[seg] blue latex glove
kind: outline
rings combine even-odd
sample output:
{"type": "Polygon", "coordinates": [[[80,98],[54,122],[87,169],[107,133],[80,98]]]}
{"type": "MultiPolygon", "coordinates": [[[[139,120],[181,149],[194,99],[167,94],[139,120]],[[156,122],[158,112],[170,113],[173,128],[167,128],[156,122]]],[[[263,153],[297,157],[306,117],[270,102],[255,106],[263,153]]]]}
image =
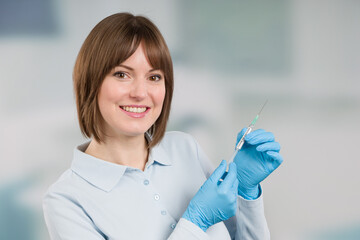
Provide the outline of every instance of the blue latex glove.
{"type": "Polygon", "coordinates": [[[236,167],[235,163],[230,163],[228,174],[224,177],[223,181],[220,181],[226,170],[227,165],[224,159],[214,171],[207,181],[203,184],[199,190],[190,202],[188,207],[182,217],[198,226],[205,232],[212,225],[225,220],[235,215],[237,207],[237,195],[238,181],[236,175],[236,167]]]}
{"type": "MultiPolygon", "coordinates": [[[[238,189],[238,194],[244,198],[250,200],[258,198],[261,193],[260,182],[264,180],[269,175],[283,162],[283,159],[279,152],[280,150],[280,144],[276,142],[273,134],[262,129],[260,129],[252,132],[245,136],[245,143],[234,159],[237,167],[237,177],[239,182],[238,189]]],[[[237,137],[237,144],[247,129],[244,127],[237,137]]]]}

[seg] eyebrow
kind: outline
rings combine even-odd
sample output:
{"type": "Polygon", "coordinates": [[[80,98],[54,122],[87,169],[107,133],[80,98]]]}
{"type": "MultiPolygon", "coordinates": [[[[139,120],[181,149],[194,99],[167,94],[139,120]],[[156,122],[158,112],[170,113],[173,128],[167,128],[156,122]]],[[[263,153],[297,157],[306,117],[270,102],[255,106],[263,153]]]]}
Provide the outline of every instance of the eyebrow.
{"type": "Polygon", "coordinates": [[[134,69],[130,67],[125,65],[120,64],[117,66],[122,67],[123,67],[131,71],[135,70],[134,69]]]}
{"type": "MultiPolygon", "coordinates": [[[[131,71],[134,71],[134,69],[128,66],[121,64],[119,64],[118,67],[123,67],[131,71]]],[[[160,70],[162,69],[153,69],[149,70],[149,72],[151,72],[160,70]]]]}

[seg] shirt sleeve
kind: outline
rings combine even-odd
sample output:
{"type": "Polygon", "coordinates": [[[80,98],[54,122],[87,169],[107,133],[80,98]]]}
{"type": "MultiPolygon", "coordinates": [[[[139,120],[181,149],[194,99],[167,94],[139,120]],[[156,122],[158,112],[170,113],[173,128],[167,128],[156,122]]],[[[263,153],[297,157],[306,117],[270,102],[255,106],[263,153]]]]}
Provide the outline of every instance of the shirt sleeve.
{"type": "Polygon", "coordinates": [[[210,240],[209,236],[201,229],[197,226],[191,222],[183,218],[181,218],[177,224],[176,227],[172,233],[169,237],[168,240],[181,240],[185,239],[190,240],[210,240]]]}
{"type": "MultiPolygon", "coordinates": [[[[227,228],[232,239],[236,240],[251,239],[259,239],[263,240],[270,239],[270,235],[265,216],[264,209],[262,191],[260,197],[254,200],[247,200],[238,195],[238,206],[237,211],[235,216],[225,221],[224,222],[227,228]]],[[[194,140],[197,148],[198,158],[202,168],[207,178],[211,175],[215,168],[213,167],[208,158],[195,139],[194,140]]]]}
{"type": "Polygon", "coordinates": [[[104,236],[103,236],[93,223],[90,218],[79,204],[72,197],[65,195],[67,194],[55,193],[50,191],[43,197],[43,208],[46,225],[47,225],[51,240],[77,240],[81,239],[92,240],[103,240],[108,239],[104,236]]]}

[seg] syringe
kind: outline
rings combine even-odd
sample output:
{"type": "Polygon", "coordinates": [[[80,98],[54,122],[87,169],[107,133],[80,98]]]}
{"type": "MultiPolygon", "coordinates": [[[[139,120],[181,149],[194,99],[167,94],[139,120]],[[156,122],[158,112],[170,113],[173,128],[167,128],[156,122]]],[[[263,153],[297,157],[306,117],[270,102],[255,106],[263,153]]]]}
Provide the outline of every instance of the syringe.
{"type": "Polygon", "coordinates": [[[246,130],[246,131],[242,137],[237,145],[233,154],[228,163],[229,164],[233,161],[235,157],[238,152],[242,147],[245,141],[245,136],[250,133],[253,129],[255,124],[258,119],[260,114],[268,101],[267,99],[266,101],[263,105],[260,111],[259,112],[250,124],[246,130]]]}

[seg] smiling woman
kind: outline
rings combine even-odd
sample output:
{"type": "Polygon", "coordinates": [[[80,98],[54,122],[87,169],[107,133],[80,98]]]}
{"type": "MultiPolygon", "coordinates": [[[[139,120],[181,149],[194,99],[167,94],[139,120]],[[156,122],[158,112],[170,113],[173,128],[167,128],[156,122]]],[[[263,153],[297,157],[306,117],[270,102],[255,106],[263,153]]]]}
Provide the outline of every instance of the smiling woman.
{"type": "Polygon", "coordinates": [[[104,134],[108,137],[116,138],[118,136],[127,136],[144,138],[144,134],[156,121],[160,115],[165,97],[165,81],[163,75],[162,70],[154,70],[148,61],[144,51],[143,43],[141,43],[133,54],[120,65],[111,70],[109,74],[105,76],[104,80],[101,86],[98,97],[98,104],[101,115],[103,119],[103,128],[104,134]]]}
{"type": "MultiPolygon", "coordinates": [[[[82,46],[75,64],[73,76],[74,82],[80,128],[84,135],[88,137],[93,137],[98,141],[103,141],[105,131],[103,121],[103,117],[100,113],[98,102],[100,87],[105,79],[109,79],[111,75],[119,79],[135,79],[135,74],[144,74],[144,68],[148,68],[148,79],[156,77],[162,76],[166,88],[163,106],[159,117],[149,130],[152,136],[152,140],[149,144],[150,147],[156,145],[163,136],[165,132],[167,120],[169,116],[173,90],[173,70],[171,57],[165,41],[157,27],[144,17],[141,16],[135,17],[129,14],[116,14],[106,18],[102,21],[92,30],[82,46]],[[134,69],[133,66],[138,64],[143,69],[134,69]],[[127,67],[125,60],[130,61],[131,65],[127,67]],[[155,127],[157,131],[152,131],[155,127]]],[[[134,83],[138,84],[138,80],[134,83]]]]}
{"type": "Polygon", "coordinates": [[[260,181],[265,178],[280,165],[282,159],[279,153],[280,147],[271,133],[256,130],[248,135],[241,151],[242,157],[229,165],[229,172],[225,174],[227,166],[224,160],[214,171],[208,159],[197,143],[190,135],[179,132],[165,132],[173,93],[173,73],[171,57],[165,42],[156,26],[147,18],[126,13],[118,13],[104,19],[90,32],[79,53],[75,66],[73,76],[79,122],[82,133],[91,140],[75,148],[72,166],[49,189],[44,198],[43,204],[45,219],[52,239],[84,239],[88,240],[143,239],[263,239],[269,239],[269,233],[264,214],[260,181]],[[271,162],[274,168],[264,170],[264,162],[271,162]]]}

